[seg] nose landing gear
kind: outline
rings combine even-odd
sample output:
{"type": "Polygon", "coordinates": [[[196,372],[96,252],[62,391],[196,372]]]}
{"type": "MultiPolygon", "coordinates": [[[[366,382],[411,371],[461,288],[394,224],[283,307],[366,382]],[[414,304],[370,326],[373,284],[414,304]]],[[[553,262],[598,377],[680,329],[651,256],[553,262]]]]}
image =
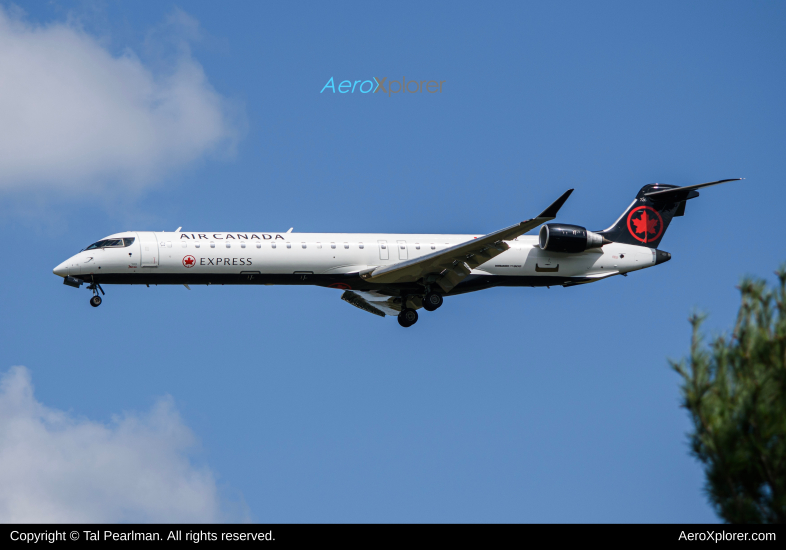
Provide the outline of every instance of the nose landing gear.
{"type": "Polygon", "coordinates": [[[99,284],[94,282],[90,284],[87,288],[93,292],[93,296],[90,300],[90,304],[92,307],[96,307],[100,306],[102,302],[102,298],[99,296],[98,291],[100,290],[101,294],[105,295],[104,291],[99,284]]]}

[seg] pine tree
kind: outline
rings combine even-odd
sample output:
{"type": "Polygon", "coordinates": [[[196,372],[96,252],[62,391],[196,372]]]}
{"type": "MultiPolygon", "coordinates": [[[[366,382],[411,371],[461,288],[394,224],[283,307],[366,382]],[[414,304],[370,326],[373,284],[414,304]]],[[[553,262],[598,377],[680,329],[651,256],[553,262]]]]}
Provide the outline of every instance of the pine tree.
{"type": "Polygon", "coordinates": [[[682,406],[689,411],[694,428],[690,436],[692,454],[703,464],[706,478],[705,491],[717,514],[728,523],[786,523],[786,263],[777,273],[780,286],[770,289],[763,280],[744,279],[739,288],[742,300],[733,334],[714,339],[709,347],[704,345],[700,329],[704,315],[694,315],[689,319],[694,333],[688,363],[670,361],[672,368],[682,376],[682,406]]]}

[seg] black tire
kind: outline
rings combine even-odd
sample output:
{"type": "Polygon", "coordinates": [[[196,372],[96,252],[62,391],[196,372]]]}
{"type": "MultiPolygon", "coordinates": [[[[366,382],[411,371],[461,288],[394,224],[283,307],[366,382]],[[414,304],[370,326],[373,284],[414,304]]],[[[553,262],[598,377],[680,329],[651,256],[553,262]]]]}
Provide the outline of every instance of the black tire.
{"type": "Polygon", "coordinates": [[[101,297],[96,295],[97,296],[93,296],[90,300],[90,305],[94,307],[97,307],[101,305],[102,301],[101,297]]]}
{"type": "Polygon", "coordinates": [[[434,292],[430,292],[424,297],[423,302],[423,307],[428,311],[434,311],[440,307],[443,303],[443,298],[441,295],[434,292]]]}
{"type": "Polygon", "coordinates": [[[401,326],[406,328],[411,326],[415,324],[418,319],[418,315],[416,311],[412,309],[407,308],[407,309],[402,310],[398,316],[398,321],[401,326]]]}

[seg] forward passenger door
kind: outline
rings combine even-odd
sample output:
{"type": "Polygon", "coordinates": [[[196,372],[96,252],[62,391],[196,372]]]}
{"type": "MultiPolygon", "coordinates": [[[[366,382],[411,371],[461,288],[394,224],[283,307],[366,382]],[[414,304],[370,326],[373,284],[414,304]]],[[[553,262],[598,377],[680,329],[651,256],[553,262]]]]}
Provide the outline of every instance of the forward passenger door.
{"type": "Polygon", "coordinates": [[[140,267],[158,267],[159,263],[159,249],[158,240],[154,232],[137,232],[141,253],[140,267]]]}

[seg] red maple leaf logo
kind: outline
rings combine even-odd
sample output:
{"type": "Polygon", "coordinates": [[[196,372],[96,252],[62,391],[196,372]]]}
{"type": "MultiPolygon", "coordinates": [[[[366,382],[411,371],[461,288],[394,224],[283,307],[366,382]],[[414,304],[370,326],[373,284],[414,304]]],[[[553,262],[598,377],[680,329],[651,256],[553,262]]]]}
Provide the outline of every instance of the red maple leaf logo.
{"type": "Polygon", "coordinates": [[[636,227],[636,233],[642,233],[646,231],[653,234],[657,232],[657,225],[658,221],[657,219],[648,217],[645,210],[640,218],[636,219],[632,219],[632,221],[636,227]]]}
{"type": "Polygon", "coordinates": [[[186,267],[192,267],[195,263],[195,258],[192,256],[185,256],[183,260],[183,265],[186,267]]]}
{"type": "Polygon", "coordinates": [[[656,240],[662,234],[663,224],[660,214],[654,209],[648,206],[642,206],[632,210],[628,216],[628,228],[634,238],[645,243],[656,240]],[[643,234],[643,236],[638,235],[643,234]]]}

